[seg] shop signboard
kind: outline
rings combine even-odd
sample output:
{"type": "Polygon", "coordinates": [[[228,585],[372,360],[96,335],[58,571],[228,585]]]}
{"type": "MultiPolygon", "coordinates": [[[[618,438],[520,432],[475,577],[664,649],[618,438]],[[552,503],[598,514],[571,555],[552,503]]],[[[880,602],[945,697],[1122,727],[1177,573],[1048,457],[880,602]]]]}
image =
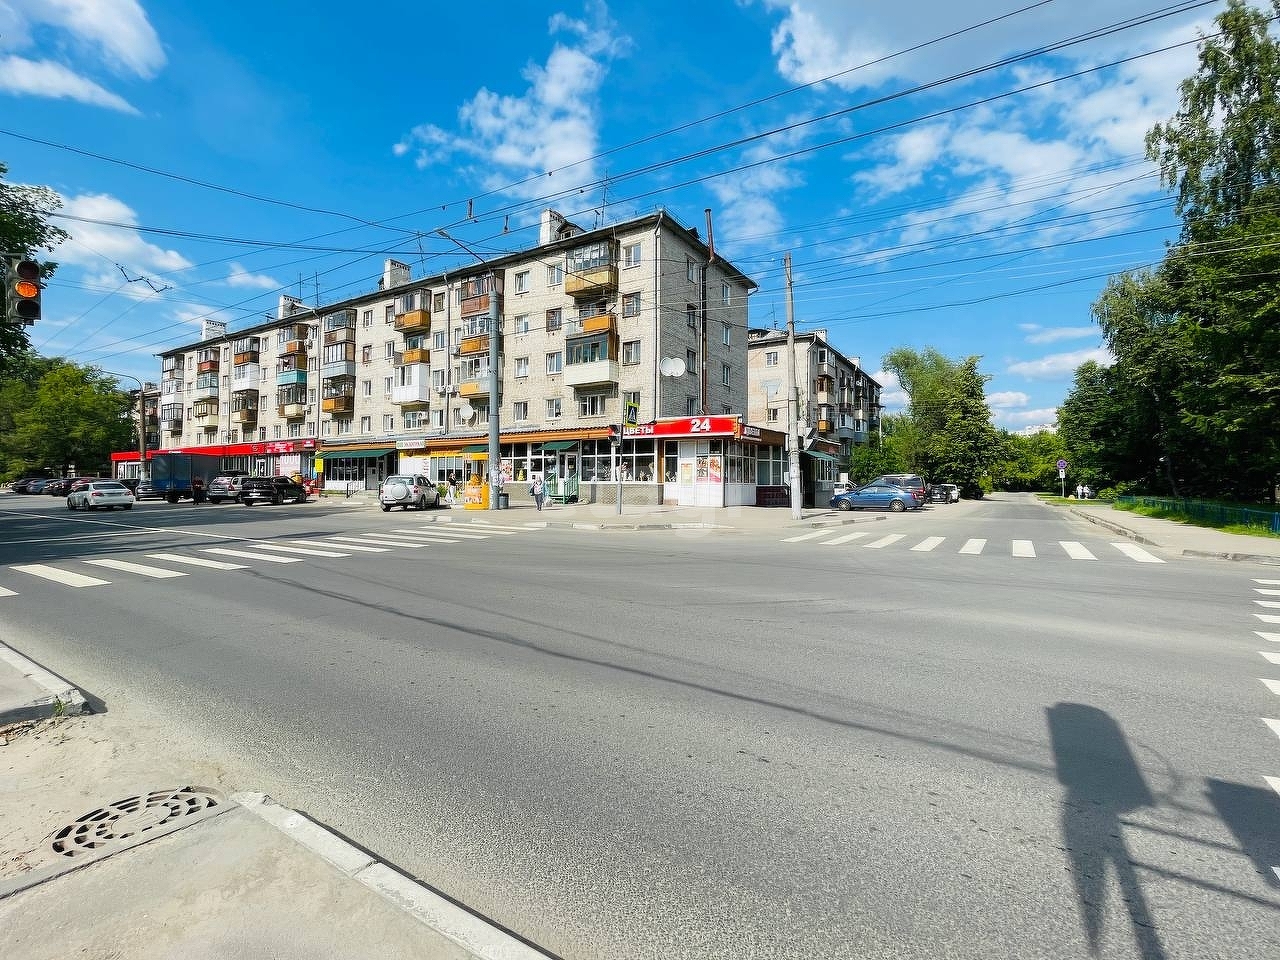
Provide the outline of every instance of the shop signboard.
{"type": "Polygon", "coordinates": [[[630,437],[665,437],[740,436],[741,420],[736,416],[706,416],[678,418],[625,427],[624,434],[630,437]]]}

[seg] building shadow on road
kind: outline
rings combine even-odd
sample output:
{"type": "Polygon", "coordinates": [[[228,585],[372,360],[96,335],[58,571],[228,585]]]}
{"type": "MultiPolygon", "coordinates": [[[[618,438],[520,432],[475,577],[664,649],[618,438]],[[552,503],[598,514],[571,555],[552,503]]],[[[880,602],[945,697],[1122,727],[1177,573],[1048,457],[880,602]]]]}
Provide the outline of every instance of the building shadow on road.
{"type": "Polygon", "coordinates": [[[1058,703],[1047,709],[1047,720],[1058,780],[1064,786],[1061,815],[1063,842],[1068,854],[1084,931],[1091,954],[1098,957],[1107,918],[1108,880],[1114,874],[1138,951],[1143,960],[1163,960],[1166,956],[1124,838],[1121,817],[1155,803],[1120,727],[1107,712],[1081,703],[1058,703]]]}

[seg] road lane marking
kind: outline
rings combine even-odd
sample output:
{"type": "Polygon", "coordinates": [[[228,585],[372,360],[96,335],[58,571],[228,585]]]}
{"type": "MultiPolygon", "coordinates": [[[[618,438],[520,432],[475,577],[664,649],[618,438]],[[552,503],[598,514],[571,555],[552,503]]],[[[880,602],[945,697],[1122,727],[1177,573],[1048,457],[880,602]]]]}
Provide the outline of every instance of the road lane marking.
{"type": "Polygon", "coordinates": [[[470,525],[478,526],[488,530],[503,530],[515,533],[523,533],[535,529],[541,529],[542,525],[533,526],[503,525],[497,524],[482,520],[470,521],[470,525]]]}
{"type": "Polygon", "coordinates": [[[230,556],[255,560],[279,563],[291,563],[302,562],[302,558],[296,557],[283,557],[227,548],[201,548],[203,552],[226,556],[230,556]]]}
{"type": "Polygon", "coordinates": [[[1277,794],[1280,794],[1280,778],[1267,776],[1264,776],[1264,780],[1268,783],[1277,794]]]}
{"type": "Polygon", "coordinates": [[[1081,543],[1074,541],[1059,541],[1060,544],[1071,559],[1078,560],[1093,561],[1097,559],[1093,553],[1081,543]]]}
{"type": "Polygon", "coordinates": [[[409,540],[386,537],[334,535],[326,538],[331,541],[350,542],[360,544],[366,543],[385,546],[400,546],[412,549],[420,549],[425,545],[421,543],[415,543],[409,540]]]}
{"type": "Polygon", "coordinates": [[[818,537],[827,535],[830,531],[824,530],[807,533],[784,539],[782,542],[791,543],[804,541],[818,537]]]}
{"type": "MultiPolygon", "coordinates": [[[[350,544],[343,544],[341,550],[348,551],[371,553],[378,553],[389,552],[389,549],[385,547],[365,546],[350,544]]],[[[319,541],[300,539],[296,539],[289,542],[299,545],[322,548],[333,548],[335,544],[325,541],[319,541]]]]}
{"type": "Polygon", "coordinates": [[[1036,555],[1032,541],[1028,540],[1015,540],[1012,541],[1011,553],[1012,557],[1019,558],[1035,558],[1036,555]]]}
{"type": "MultiPolygon", "coordinates": [[[[1280,616],[1261,614],[1254,614],[1254,617],[1265,623],[1275,624],[1280,623],[1280,616]]],[[[1273,634],[1266,637],[1266,638],[1271,640],[1280,639],[1280,634],[1273,634]]]]}
{"type": "Polygon", "coordinates": [[[1142,548],[1136,545],[1128,543],[1112,543],[1112,546],[1127,556],[1136,561],[1146,563],[1164,563],[1164,560],[1155,556],[1142,548]]]}
{"type": "Polygon", "coordinates": [[[1266,596],[1280,596],[1280,589],[1272,589],[1254,588],[1255,593],[1266,596]]]}
{"type": "Polygon", "coordinates": [[[1262,719],[1264,723],[1268,725],[1277,736],[1280,737],[1280,720],[1263,717],[1262,719]]]}
{"type": "Polygon", "coordinates": [[[1280,695],[1280,680],[1275,680],[1263,678],[1258,678],[1272,693],[1280,695]]]}
{"type": "Polygon", "coordinates": [[[984,549],[987,542],[986,538],[975,538],[967,540],[965,544],[961,547],[958,553],[962,555],[980,555],[984,549]]]}
{"type": "Polygon", "coordinates": [[[178,578],[188,576],[185,571],[176,571],[110,558],[99,558],[82,561],[86,563],[158,579],[178,578]]]}
{"type": "Polygon", "coordinates": [[[1255,604],[1265,608],[1280,608],[1280,601],[1253,599],[1255,604]]]}
{"type": "Polygon", "coordinates": [[[66,571],[50,566],[42,564],[23,565],[11,566],[11,569],[68,586],[77,588],[110,584],[110,581],[66,571]]]}
{"type": "Polygon", "coordinates": [[[939,536],[931,536],[922,541],[910,549],[913,551],[920,552],[928,552],[937,548],[947,538],[939,536]]]}
{"type": "MultiPolygon", "coordinates": [[[[424,529],[415,530],[411,529],[393,529],[385,535],[417,537],[432,539],[439,538],[450,538],[455,542],[460,539],[470,539],[475,540],[488,538],[495,534],[485,533],[474,533],[446,530],[424,529]]],[[[505,532],[501,535],[512,535],[505,532]]]]}
{"type": "Polygon", "coordinates": [[[829,541],[823,541],[822,545],[832,546],[844,544],[859,539],[863,538],[869,535],[867,532],[855,532],[846,534],[829,541]]]}
{"type": "Polygon", "coordinates": [[[288,553],[295,553],[301,555],[334,558],[348,557],[352,554],[333,550],[276,544],[261,543],[256,546],[262,549],[273,550],[288,553]]]}
{"type": "Polygon", "coordinates": [[[885,536],[875,541],[864,545],[868,549],[879,549],[895,543],[900,540],[904,539],[905,535],[897,534],[885,536]]]}
{"type": "Polygon", "coordinates": [[[0,597],[13,596],[19,595],[17,591],[14,591],[4,587],[0,587],[0,597]]]}
{"type": "Polygon", "coordinates": [[[1263,658],[1274,664],[1280,664],[1280,653],[1276,653],[1265,651],[1258,651],[1263,658]]]}
{"type": "Polygon", "coordinates": [[[1254,633],[1259,637],[1270,642],[1280,642],[1280,633],[1272,633],[1257,631],[1254,633]]]}
{"type": "Polygon", "coordinates": [[[510,536],[517,535],[518,531],[479,523],[467,523],[468,531],[453,529],[442,530],[431,527],[422,527],[412,530],[402,530],[398,532],[419,533],[444,533],[449,536],[510,536]]]}
{"type": "Polygon", "coordinates": [[[1274,579],[1262,579],[1254,578],[1253,582],[1259,584],[1266,586],[1280,586],[1280,580],[1274,579]]]}
{"type": "Polygon", "coordinates": [[[190,557],[174,554],[162,553],[146,555],[150,558],[191,565],[205,568],[225,570],[249,569],[246,565],[195,557],[190,557]]]}
{"type": "MultiPolygon", "coordinates": [[[[485,537],[478,537],[474,536],[461,538],[451,533],[442,534],[428,533],[418,535],[418,542],[422,544],[455,544],[467,540],[488,539],[485,537]]],[[[410,536],[407,532],[404,536],[410,536]]]]}

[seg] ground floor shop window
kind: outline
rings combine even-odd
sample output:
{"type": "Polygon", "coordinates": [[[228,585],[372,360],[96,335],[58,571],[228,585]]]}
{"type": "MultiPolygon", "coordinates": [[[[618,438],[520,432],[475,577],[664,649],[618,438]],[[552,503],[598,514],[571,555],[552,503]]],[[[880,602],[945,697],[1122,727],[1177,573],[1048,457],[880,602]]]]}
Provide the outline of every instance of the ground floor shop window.
{"type": "Polygon", "coordinates": [[[786,457],[781,447],[759,447],[756,456],[756,482],[758,486],[777,486],[784,484],[784,473],[787,469],[786,462],[786,457]]]}

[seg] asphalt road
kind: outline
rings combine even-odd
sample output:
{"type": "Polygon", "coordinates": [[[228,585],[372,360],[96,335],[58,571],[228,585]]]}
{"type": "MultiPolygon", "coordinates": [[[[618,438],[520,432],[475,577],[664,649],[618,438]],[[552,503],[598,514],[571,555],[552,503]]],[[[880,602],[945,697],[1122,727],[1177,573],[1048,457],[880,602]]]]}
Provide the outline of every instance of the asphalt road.
{"type": "Polygon", "coordinates": [[[1028,499],[959,504],[903,516],[867,516],[830,532],[801,528],[769,532],[516,530],[445,543],[431,517],[315,504],[256,508],[145,504],[128,514],[70,515],[34,498],[3,497],[0,508],[0,624],[5,639],[106,697],[133,697],[172,709],[187,734],[213,743],[252,787],[308,812],[422,879],[564,958],[939,957],[1276,958],[1280,949],[1280,801],[1261,778],[1280,774],[1275,737],[1259,719],[1280,710],[1265,686],[1255,581],[1275,568],[1122,552],[1115,538],[1028,499]],[[36,563],[111,582],[75,587],[17,567],[36,563]],[[186,576],[161,578],[88,560],[128,561],[186,576]],[[242,566],[228,570],[192,565],[190,558],[242,566]]]}

